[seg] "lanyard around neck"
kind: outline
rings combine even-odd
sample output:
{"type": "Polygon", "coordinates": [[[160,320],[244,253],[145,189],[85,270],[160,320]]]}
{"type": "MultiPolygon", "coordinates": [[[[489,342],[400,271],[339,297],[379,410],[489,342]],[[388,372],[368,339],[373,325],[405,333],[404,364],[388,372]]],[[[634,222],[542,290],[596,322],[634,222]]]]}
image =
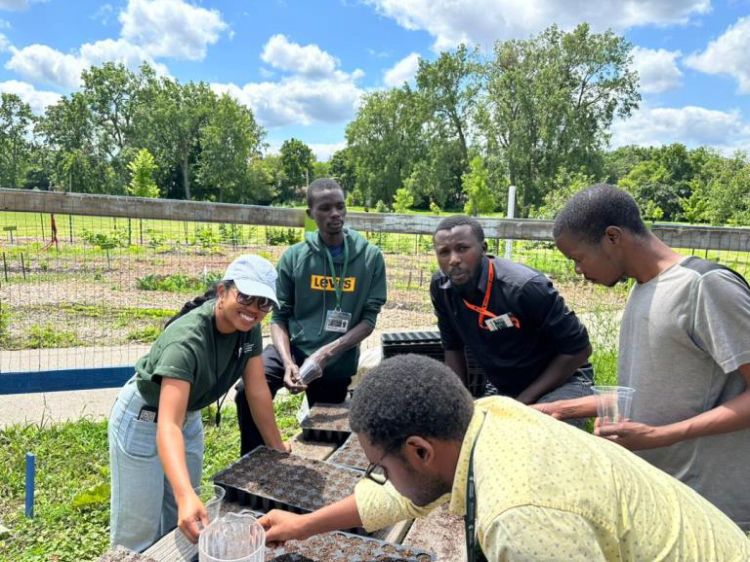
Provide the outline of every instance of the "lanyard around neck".
{"type": "Polygon", "coordinates": [[[345,279],[348,265],[349,249],[346,235],[345,234],[343,243],[344,245],[344,259],[342,267],[341,275],[337,280],[335,273],[335,268],[332,256],[329,249],[324,242],[325,253],[331,272],[331,277],[334,288],[336,299],[336,309],[340,310],[345,279]]]}
{"type": "Polygon", "coordinates": [[[485,293],[481,308],[463,299],[463,302],[466,307],[478,313],[478,324],[481,329],[488,329],[485,325],[485,318],[493,318],[497,315],[487,309],[490,300],[494,278],[494,267],[492,259],[489,259],[488,274],[485,293]]]}
{"type": "Polygon", "coordinates": [[[474,439],[470,453],[466,490],[466,515],[464,516],[466,545],[468,562],[477,562],[476,551],[476,495],[473,465],[474,452],[480,432],[486,419],[487,414],[485,411],[483,417],[474,439]]]}

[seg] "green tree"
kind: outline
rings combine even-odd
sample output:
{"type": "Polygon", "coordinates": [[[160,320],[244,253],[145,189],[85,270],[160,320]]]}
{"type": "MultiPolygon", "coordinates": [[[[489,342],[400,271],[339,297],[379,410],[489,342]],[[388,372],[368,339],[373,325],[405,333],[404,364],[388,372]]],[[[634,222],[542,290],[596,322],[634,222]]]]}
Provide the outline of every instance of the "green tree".
{"type": "Polygon", "coordinates": [[[203,197],[215,199],[218,192],[218,201],[240,201],[243,197],[242,193],[248,181],[248,163],[253,156],[259,155],[262,140],[265,132],[255,121],[252,111],[239,103],[225,93],[218,100],[207,121],[199,131],[200,149],[197,159],[197,169],[196,178],[202,187],[203,197]]]}
{"type": "Polygon", "coordinates": [[[329,173],[342,187],[347,194],[351,194],[355,188],[356,174],[354,164],[353,164],[350,151],[347,147],[335,152],[332,156],[329,165],[329,173]]]}
{"type": "Polygon", "coordinates": [[[403,186],[405,181],[411,174],[415,163],[421,161],[424,147],[421,131],[424,122],[420,100],[411,89],[405,87],[388,91],[377,91],[365,95],[355,118],[346,128],[346,137],[351,159],[356,171],[356,190],[362,194],[366,206],[372,206],[374,201],[391,202],[397,189],[403,186]]]}
{"type": "Polygon", "coordinates": [[[464,213],[475,216],[481,213],[486,213],[494,211],[496,204],[488,182],[488,172],[481,156],[477,155],[470,160],[469,170],[462,178],[463,191],[466,201],[464,208],[464,213]]]}
{"type": "Polygon", "coordinates": [[[393,208],[396,213],[404,214],[414,205],[414,197],[407,188],[403,187],[397,190],[394,197],[393,208]]]}
{"type": "Polygon", "coordinates": [[[293,138],[283,142],[280,151],[281,161],[284,174],[282,181],[280,197],[284,202],[294,202],[297,198],[298,190],[314,179],[314,169],[313,167],[315,159],[312,151],[303,141],[293,138]]]}
{"type": "Polygon", "coordinates": [[[153,176],[156,169],[155,161],[153,155],[145,148],[138,151],[132,161],[128,164],[128,168],[131,174],[131,180],[128,189],[129,194],[138,197],[158,198],[160,194],[159,189],[154,181],[153,176]]]}
{"type": "Polygon", "coordinates": [[[486,138],[488,152],[501,152],[506,163],[510,182],[518,186],[521,211],[528,212],[530,208],[541,203],[559,169],[563,167],[598,176],[601,170],[601,150],[609,140],[609,129],[615,115],[626,119],[638,105],[639,99],[637,74],[632,68],[631,45],[621,37],[611,32],[592,34],[587,24],[581,24],[568,34],[553,26],[538,36],[527,40],[514,40],[495,43],[494,58],[486,65],[487,91],[477,122],[486,138]]]}
{"type": "Polygon", "coordinates": [[[248,180],[247,189],[243,190],[240,202],[245,203],[268,204],[277,199],[284,177],[280,155],[268,155],[262,158],[253,158],[248,166],[248,180]]]}
{"type": "Polygon", "coordinates": [[[35,120],[29,105],[23,102],[18,95],[3,92],[0,96],[0,186],[15,188],[19,187],[26,173],[26,169],[30,162],[33,147],[30,138],[35,120]]]}
{"type": "Polygon", "coordinates": [[[481,73],[476,51],[469,51],[465,45],[460,45],[454,52],[442,52],[436,61],[429,62],[421,58],[416,76],[417,92],[422,101],[426,121],[423,133],[429,146],[426,156],[427,164],[433,172],[429,182],[433,189],[423,189],[423,197],[426,201],[436,196],[444,202],[450,199],[456,200],[461,188],[461,177],[467,172],[469,164],[469,142],[467,138],[473,122],[477,99],[481,89],[481,73]]]}

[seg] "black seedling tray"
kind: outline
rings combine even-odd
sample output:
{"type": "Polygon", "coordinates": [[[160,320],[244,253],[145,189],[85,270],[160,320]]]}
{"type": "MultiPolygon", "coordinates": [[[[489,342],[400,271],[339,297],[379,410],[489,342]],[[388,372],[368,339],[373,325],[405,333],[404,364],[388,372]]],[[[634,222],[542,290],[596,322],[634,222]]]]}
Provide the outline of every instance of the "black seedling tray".
{"type": "Polygon", "coordinates": [[[353,493],[355,485],[361,479],[361,472],[349,468],[336,466],[326,462],[308,459],[280,452],[261,446],[248,453],[235,463],[217,474],[213,478],[214,482],[226,489],[226,501],[237,502],[254,510],[266,512],[272,509],[282,509],[297,513],[307,513],[344,498],[353,493]]]}
{"type": "Polygon", "coordinates": [[[282,546],[275,548],[267,548],[265,562],[433,562],[433,556],[428,552],[408,546],[398,545],[375,539],[363,537],[342,532],[333,532],[314,536],[304,541],[288,541],[282,546]]]}
{"type": "MultiPolygon", "coordinates": [[[[389,358],[401,354],[411,353],[430,357],[444,363],[444,352],[439,331],[404,331],[381,334],[381,341],[383,358],[389,358]]],[[[492,394],[492,388],[487,387],[486,373],[468,348],[463,348],[466,362],[468,382],[468,389],[473,396],[478,398],[488,394],[492,394]]],[[[497,394],[496,388],[493,394],[497,394]]]]}
{"type": "Polygon", "coordinates": [[[331,463],[338,465],[363,471],[365,471],[369,464],[369,462],[364,452],[356,435],[352,434],[327,460],[331,463]]]}
{"type": "Polygon", "coordinates": [[[302,421],[300,425],[302,429],[303,439],[313,441],[318,441],[334,443],[340,445],[344,443],[351,433],[348,420],[349,411],[347,403],[341,404],[328,404],[318,403],[311,407],[309,413],[302,421]]]}

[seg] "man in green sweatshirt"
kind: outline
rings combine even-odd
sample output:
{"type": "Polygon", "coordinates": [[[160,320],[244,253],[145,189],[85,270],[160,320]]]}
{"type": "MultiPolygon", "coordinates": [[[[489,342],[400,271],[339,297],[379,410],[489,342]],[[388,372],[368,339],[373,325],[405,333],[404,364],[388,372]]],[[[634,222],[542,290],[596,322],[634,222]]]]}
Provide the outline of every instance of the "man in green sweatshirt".
{"type": "MultiPolygon", "coordinates": [[[[380,310],[386,300],[385,264],[381,251],[356,232],[344,226],[346,208],[343,188],[333,179],[319,179],[311,182],[307,192],[308,215],[317,224],[317,232],[306,234],[306,239],[285,251],[278,264],[277,295],[280,306],[274,312],[271,323],[272,344],[263,351],[266,378],[273,395],[284,385],[293,393],[306,391],[308,404],[344,402],[352,376],[357,372],[360,342],[372,333],[380,310]]],[[[245,401],[237,399],[238,420],[241,434],[241,454],[245,454],[263,442],[245,401]]]]}

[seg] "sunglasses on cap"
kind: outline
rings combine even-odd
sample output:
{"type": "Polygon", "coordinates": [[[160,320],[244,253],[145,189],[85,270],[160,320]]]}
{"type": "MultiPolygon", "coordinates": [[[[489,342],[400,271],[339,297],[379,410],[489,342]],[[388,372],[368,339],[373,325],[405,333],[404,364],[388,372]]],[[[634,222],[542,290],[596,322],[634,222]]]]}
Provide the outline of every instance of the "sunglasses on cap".
{"type": "Polygon", "coordinates": [[[255,304],[259,310],[266,313],[272,310],[274,306],[274,301],[267,297],[251,296],[247,295],[237,290],[236,293],[236,299],[237,303],[243,306],[250,306],[255,304]]]}

